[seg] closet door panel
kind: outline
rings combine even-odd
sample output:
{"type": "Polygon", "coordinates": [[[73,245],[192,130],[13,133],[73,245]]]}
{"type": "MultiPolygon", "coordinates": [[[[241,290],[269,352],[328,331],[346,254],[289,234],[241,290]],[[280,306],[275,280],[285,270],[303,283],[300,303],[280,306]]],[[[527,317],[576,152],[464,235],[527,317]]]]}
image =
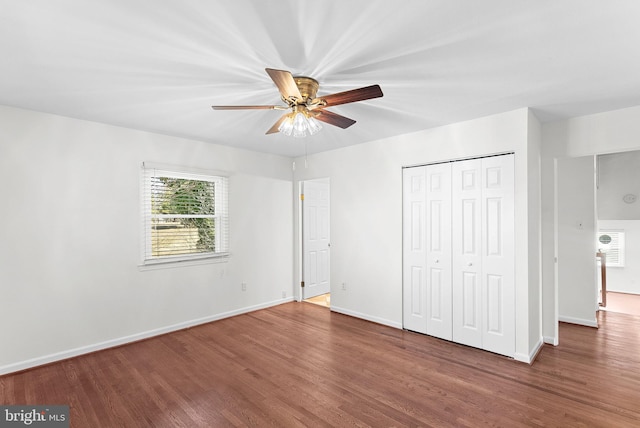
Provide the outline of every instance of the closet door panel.
{"type": "Polygon", "coordinates": [[[483,349],[506,355],[512,355],[515,351],[515,295],[514,224],[514,182],[513,155],[486,158],[482,159],[482,211],[484,225],[482,239],[482,291],[486,304],[483,315],[483,330],[482,337],[483,349]]]}
{"type": "Polygon", "coordinates": [[[452,163],[452,248],[453,332],[453,340],[470,346],[482,347],[482,279],[481,272],[482,256],[481,207],[482,195],[481,160],[477,159],[452,163]]]}
{"type": "Polygon", "coordinates": [[[427,243],[426,262],[428,273],[426,286],[427,292],[427,334],[448,340],[452,340],[452,305],[451,282],[451,164],[428,165],[426,169],[427,190],[426,195],[427,213],[426,217],[427,231],[426,239],[427,243]]]}
{"type": "Polygon", "coordinates": [[[426,301],[426,279],[427,273],[426,260],[426,167],[403,169],[403,327],[409,330],[426,333],[427,318],[426,301]]]}
{"type": "Polygon", "coordinates": [[[462,296],[458,304],[461,304],[460,310],[461,314],[461,324],[464,329],[469,329],[475,332],[480,330],[480,324],[481,320],[478,311],[479,296],[481,291],[478,286],[479,282],[479,275],[472,272],[463,272],[462,277],[462,296]]]}

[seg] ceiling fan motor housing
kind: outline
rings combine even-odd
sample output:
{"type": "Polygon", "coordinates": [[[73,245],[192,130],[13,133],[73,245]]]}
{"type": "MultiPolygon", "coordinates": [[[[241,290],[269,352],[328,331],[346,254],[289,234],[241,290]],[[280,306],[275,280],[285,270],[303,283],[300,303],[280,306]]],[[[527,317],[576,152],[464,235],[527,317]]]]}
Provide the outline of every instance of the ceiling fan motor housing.
{"type": "Polygon", "coordinates": [[[309,99],[309,101],[315,99],[319,87],[319,83],[314,79],[309,77],[301,76],[294,76],[294,80],[303,98],[298,104],[306,104],[309,99]]]}

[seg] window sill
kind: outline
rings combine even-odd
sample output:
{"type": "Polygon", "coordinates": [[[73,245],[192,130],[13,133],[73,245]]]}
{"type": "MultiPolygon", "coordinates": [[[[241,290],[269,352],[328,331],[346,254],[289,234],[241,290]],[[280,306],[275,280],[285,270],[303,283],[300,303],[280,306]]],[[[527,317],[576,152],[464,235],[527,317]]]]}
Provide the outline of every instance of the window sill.
{"type": "Polygon", "coordinates": [[[159,260],[150,260],[143,262],[143,264],[138,265],[138,270],[141,271],[186,267],[210,264],[225,263],[229,260],[231,254],[228,253],[219,255],[185,259],[159,260]]]}

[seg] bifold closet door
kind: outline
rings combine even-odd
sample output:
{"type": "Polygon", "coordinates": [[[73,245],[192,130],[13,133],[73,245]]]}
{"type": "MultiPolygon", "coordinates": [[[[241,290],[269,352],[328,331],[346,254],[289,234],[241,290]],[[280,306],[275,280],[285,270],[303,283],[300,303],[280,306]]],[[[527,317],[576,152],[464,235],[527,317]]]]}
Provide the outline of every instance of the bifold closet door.
{"type": "Polygon", "coordinates": [[[426,167],[416,167],[403,169],[403,328],[422,333],[427,333],[426,308],[426,233],[425,229],[426,197],[426,167]]]}
{"type": "Polygon", "coordinates": [[[451,167],[449,163],[404,169],[403,175],[403,328],[450,340],[452,337],[451,252],[451,167]]]}
{"type": "Polygon", "coordinates": [[[482,206],[483,220],[482,237],[483,247],[482,274],[483,274],[482,291],[485,307],[483,314],[483,349],[504,355],[513,356],[515,351],[515,230],[514,193],[514,155],[505,155],[486,158],[482,159],[483,183],[482,206]]]}
{"type": "Polygon", "coordinates": [[[427,334],[447,340],[452,340],[452,299],[451,276],[452,263],[451,230],[451,163],[444,163],[426,166],[426,184],[427,188],[426,207],[426,265],[427,271],[426,284],[427,334]]]}
{"type": "Polygon", "coordinates": [[[482,276],[481,270],[482,266],[481,243],[482,235],[481,208],[482,200],[481,159],[455,162],[452,167],[452,197],[455,202],[452,207],[453,287],[453,341],[482,349],[482,292],[481,288],[482,276]]]}
{"type": "Polygon", "coordinates": [[[404,328],[513,357],[515,349],[514,198],[514,181],[513,154],[478,159],[408,168],[403,171],[403,324],[404,328]]]}
{"type": "Polygon", "coordinates": [[[506,355],[512,355],[515,349],[514,230],[514,219],[513,154],[458,162],[452,165],[452,198],[454,202],[452,209],[453,259],[453,341],[506,355]]]}
{"type": "Polygon", "coordinates": [[[420,168],[407,168],[402,171],[402,277],[402,324],[404,328],[421,333],[427,333],[426,286],[426,249],[425,216],[425,206],[427,202],[426,185],[426,170],[421,166],[420,168]]]}

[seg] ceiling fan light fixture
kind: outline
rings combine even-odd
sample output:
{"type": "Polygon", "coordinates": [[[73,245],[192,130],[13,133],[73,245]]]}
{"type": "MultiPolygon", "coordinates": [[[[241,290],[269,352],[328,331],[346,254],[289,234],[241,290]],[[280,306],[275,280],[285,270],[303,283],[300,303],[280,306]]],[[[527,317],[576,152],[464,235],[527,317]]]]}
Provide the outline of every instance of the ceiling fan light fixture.
{"type": "Polygon", "coordinates": [[[323,128],[316,119],[308,116],[302,112],[297,111],[287,115],[287,117],[278,128],[279,132],[287,136],[292,136],[298,138],[302,138],[316,133],[323,128]]]}

